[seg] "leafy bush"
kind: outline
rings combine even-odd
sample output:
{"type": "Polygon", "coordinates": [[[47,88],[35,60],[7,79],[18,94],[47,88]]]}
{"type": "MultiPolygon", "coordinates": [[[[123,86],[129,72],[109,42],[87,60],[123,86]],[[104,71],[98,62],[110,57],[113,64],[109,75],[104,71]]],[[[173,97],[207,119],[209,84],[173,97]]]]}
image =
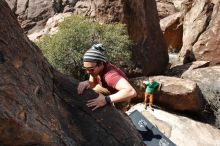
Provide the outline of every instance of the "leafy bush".
{"type": "Polygon", "coordinates": [[[124,25],[120,24],[100,24],[89,19],[83,17],[77,16],[73,16],[66,18],[63,22],[59,24],[59,30],[57,34],[50,36],[47,35],[37,42],[37,45],[42,49],[44,54],[49,61],[52,65],[63,73],[70,74],[79,79],[82,79],[83,75],[84,75],[81,68],[82,66],[82,58],[84,53],[95,43],[102,43],[105,49],[105,54],[109,61],[115,64],[120,64],[120,61],[129,61],[131,56],[131,51],[129,50],[132,44],[128,37],[127,30],[124,25]]]}

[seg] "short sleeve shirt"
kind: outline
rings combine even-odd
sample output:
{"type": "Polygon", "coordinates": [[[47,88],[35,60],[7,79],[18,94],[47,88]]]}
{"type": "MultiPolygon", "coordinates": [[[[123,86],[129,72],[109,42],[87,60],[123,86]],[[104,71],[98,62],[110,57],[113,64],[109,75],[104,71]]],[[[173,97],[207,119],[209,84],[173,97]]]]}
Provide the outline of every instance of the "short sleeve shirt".
{"type": "Polygon", "coordinates": [[[101,74],[100,75],[101,83],[99,83],[102,87],[107,88],[112,94],[117,92],[116,85],[121,78],[125,78],[127,81],[128,79],[125,74],[124,72],[123,72],[118,68],[114,65],[110,63],[107,63],[104,68],[101,74]]]}
{"type": "Polygon", "coordinates": [[[155,89],[159,84],[159,83],[155,81],[153,82],[151,82],[147,81],[143,83],[147,86],[146,91],[148,93],[153,93],[155,89]]]}

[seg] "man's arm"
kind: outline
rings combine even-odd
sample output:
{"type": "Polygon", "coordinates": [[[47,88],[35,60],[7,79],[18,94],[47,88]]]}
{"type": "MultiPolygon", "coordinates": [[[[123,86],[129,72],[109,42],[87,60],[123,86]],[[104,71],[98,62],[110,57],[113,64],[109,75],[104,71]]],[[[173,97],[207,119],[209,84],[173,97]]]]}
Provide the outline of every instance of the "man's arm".
{"type": "Polygon", "coordinates": [[[117,82],[117,83],[115,87],[115,88],[119,91],[114,94],[110,95],[109,96],[111,100],[111,102],[115,103],[118,102],[129,100],[137,95],[136,91],[135,90],[126,79],[122,78],[117,82]]]}
{"type": "Polygon", "coordinates": [[[78,94],[82,94],[83,93],[85,89],[89,89],[90,88],[91,89],[95,87],[98,83],[97,78],[95,78],[90,75],[90,76],[89,80],[81,82],[79,84],[77,88],[78,94]]]}
{"type": "Polygon", "coordinates": [[[98,79],[97,78],[99,77],[94,77],[90,75],[89,80],[89,88],[91,89],[95,87],[98,83],[98,79]]]}
{"type": "MultiPolygon", "coordinates": [[[[116,83],[116,84],[115,88],[119,91],[118,92],[114,94],[107,96],[111,99],[109,100],[114,103],[124,101],[129,100],[137,95],[136,91],[134,89],[126,79],[122,78],[116,83]]],[[[107,104],[107,101],[105,100],[105,96],[102,94],[100,92],[98,98],[92,99],[87,102],[87,106],[89,107],[93,107],[92,110],[94,110],[107,104]]]]}

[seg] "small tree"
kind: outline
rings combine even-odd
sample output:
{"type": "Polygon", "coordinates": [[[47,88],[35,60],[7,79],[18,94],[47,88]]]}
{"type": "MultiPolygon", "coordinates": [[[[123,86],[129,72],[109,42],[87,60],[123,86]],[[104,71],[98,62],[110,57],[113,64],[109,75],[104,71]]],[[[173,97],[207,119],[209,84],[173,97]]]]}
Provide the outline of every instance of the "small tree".
{"type": "Polygon", "coordinates": [[[73,75],[75,78],[82,79],[85,75],[82,71],[81,66],[82,68],[82,58],[84,53],[95,43],[102,43],[106,50],[105,52],[107,57],[109,61],[113,62],[115,64],[120,64],[120,61],[125,61],[125,62],[130,60],[131,54],[130,48],[132,44],[128,36],[127,30],[125,26],[121,24],[100,24],[89,19],[83,17],[77,16],[72,16],[65,19],[59,26],[59,31],[57,34],[50,36],[48,35],[44,37],[37,43],[40,48],[42,48],[44,54],[49,61],[53,66],[59,70],[64,73],[73,75]]]}

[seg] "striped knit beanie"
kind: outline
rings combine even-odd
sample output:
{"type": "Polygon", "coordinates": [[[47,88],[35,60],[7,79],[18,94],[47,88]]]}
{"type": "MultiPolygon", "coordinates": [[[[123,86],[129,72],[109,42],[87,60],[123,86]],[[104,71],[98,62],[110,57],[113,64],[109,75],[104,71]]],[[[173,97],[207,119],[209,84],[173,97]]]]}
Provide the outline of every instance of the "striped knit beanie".
{"type": "Polygon", "coordinates": [[[106,62],[106,58],[103,53],[104,52],[104,48],[103,48],[102,44],[95,44],[87,51],[86,52],[83,57],[83,61],[86,62],[90,62],[99,61],[106,62]]]}

